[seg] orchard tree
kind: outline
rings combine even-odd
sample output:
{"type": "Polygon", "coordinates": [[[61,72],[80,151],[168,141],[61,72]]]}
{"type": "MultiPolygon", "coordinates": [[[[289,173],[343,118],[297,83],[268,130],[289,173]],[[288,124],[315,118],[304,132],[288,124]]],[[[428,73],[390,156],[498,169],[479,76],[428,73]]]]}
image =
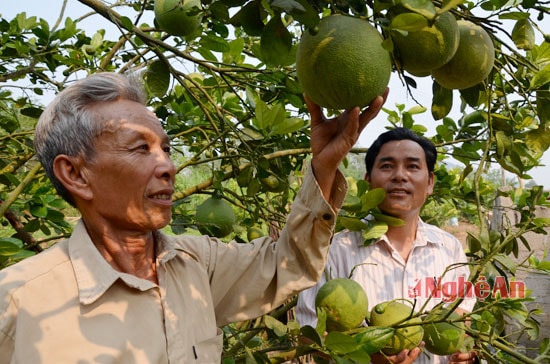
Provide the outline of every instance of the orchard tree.
{"type": "MultiPolygon", "coordinates": [[[[536,210],[549,204],[542,186],[497,189],[483,175],[496,166],[525,181],[550,145],[550,36],[541,25],[550,20],[549,1],[525,1],[338,0],[232,0],[172,1],[172,7],[181,5],[187,22],[182,29],[177,19],[155,19],[154,0],[124,0],[113,2],[97,0],[65,0],[54,25],[29,11],[0,21],[0,210],[3,224],[0,236],[0,266],[6,266],[36,253],[70,234],[77,213],[58,197],[33,154],[32,140],[35,123],[52,95],[88,74],[104,71],[140,73],[144,79],[150,105],[171,137],[178,174],[171,231],[175,233],[197,233],[200,223],[195,218],[196,206],[213,195],[232,205],[237,219],[228,238],[245,243],[259,230],[276,237],[300,182],[303,168],[309,156],[308,117],[302,90],[295,69],[295,52],[303,32],[315,33],[320,19],[333,12],[366,19],[380,31],[393,62],[392,77],[402,84],[414,100],[420,78],[433,84],[430,111],[419,105],[406,109],[404,105],[384,110],[390,123],[410,128],[433,139],[444,157],[462,165],[460,169],[448,169],[442,162],[436,172],[436,193],[429,205],[454,206],[459,212],[466,206],[477,215],[478,232],[469,236],[468,254],[471,258],[471,280],[505,278],[508,285],[519,267],[548,273],[549,266],[539,254],[519,263],[515,258],[520,248],[531,250],[525,233],[546,234],[550,221],[536,216],[536,210]],[[408,54],[395,40],[435,23],[444,14],[452,14],[455,19],[468,21],[486,31],[494,50],[494,61],[482,81],[462,89],[439,84],[430,73],[407,71],[408,54]],[[518,221],[506,221],[501,230],[491,231],[484,214],[492,208],[496,197],[510,197],[518,221]],[[77,1],[90,9],[87,13],[65,16],[65,5],[77,1]],[[426,122],[437,123],[435,136],[427,135],[426,122]],[[451,118],[452,104],[458,100],[460,114],[451,118]]],[[[279,362],[320,351],[342,363],[368,361],[371,354],[391,332],[359,331],[324,335],[321,328],[299,327],[292,314],[295,300],[260,318],[224,327],[224,362],[279,362]],[[304,344],[298,337],[308,336],[310,344],[304,344]]],[[[469,341],[488,362],[542,363],[550,360],[549,338],[538,338],[540,311],[528,309],[526,303],[534,299],[528,295],[522,298],[490,297],[480,301],[470,316],[469,341]],[[526,353],[518,348],[513,331],[526,333],[539,346],[526,353]]],[[[376,192],[369,194],[364,181],[355,181],[340,216],[338,228],[361,228],[360,219],[375,212],[381,196],[376,192]]],[[[381,218],[366,239],[382,233],[393,220],[381,218]]],[[[335,70],[317,76],[328,77],[335,70]]]]}

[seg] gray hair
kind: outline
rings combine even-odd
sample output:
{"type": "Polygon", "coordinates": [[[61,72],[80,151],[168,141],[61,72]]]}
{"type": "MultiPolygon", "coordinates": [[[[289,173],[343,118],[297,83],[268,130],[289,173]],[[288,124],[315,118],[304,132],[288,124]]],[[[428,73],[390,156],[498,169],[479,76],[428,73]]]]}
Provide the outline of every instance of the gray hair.
{"type": "Polygon", "coordinates": [[[138,102],[145,105],[146,97],[141,83],[136,76],[126,76],[115,73],[104,72],[91,75],[77,82],[60,92],[40,116],[35,130],[34,145],[38,157],[43,166],[48,177],[61,197],[74,206],[74,201],[71,195],[53,173],[53,163],[56,157],[61,154],[74,157],[81,157],[87,161],[93,160],[95,153],[94,145],[95,139],[103,130],[103,125],[94,121],[94,104],[119,100],[128,100],[138,102]]]}

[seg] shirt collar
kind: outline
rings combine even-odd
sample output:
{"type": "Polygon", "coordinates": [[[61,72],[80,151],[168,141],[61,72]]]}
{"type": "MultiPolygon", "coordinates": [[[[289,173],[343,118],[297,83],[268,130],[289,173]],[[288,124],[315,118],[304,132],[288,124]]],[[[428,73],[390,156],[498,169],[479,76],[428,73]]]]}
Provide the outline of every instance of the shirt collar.
{"type": "MultiPolygon", "coordinates": [[[[80,303],[85,305],[93,303],[99,298],[119,279],[129,287],[144,291],[156,287],[154,283],[129,274],[116,271],[103,257],[93,243],[82,220],[79,220],[69,240],[69,254],[73,267],[78,287],[80,303]]],[[[157,244],[158,257],[158,261],[163,263],[174,257],[176,253],[172,243],[159,232],[155,232],[155,240],[157,244]]]]}
{"type": "MultiPolygon", "coordinates": [[[[429,244],[434,244],[441,245],[444,243],[433,234],[431,234],[432,229],[427,228],[430,226],[426,223],[419,217],[417,226],[416,237],[414,244],[414,246],[425,246],[429,244]]],[[[385,243],[389,247],[390,245],[389,240],[386,234],[384,234],[374,244],[385,243]]]]}

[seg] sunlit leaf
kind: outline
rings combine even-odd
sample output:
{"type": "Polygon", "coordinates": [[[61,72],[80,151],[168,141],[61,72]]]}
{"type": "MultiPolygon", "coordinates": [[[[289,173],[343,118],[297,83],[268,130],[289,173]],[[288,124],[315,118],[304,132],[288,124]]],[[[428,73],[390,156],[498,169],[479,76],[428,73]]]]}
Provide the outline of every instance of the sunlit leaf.
{"type": "Polygon", "coordinates": [[[266,25],[261,34],[260,44],[263,61],[269,65],[286,65],[292,63],[294,60],[290,58],[292,47],[292,36],[286,27],[283,23],[279,14],[275,14],[266,25]]]}
{"type": "Polygon", "coordinates": [[[432,115],[434,119],[439,120],[443,118],[448,115],[452,107],[453,101],[453,94],[452,90],[447,89],[441,86],[436,82],[434,80],[432,88],[433,94],[431,110],[432,115]]]}
{"type": "Polygon", "coordinates": [[[160,98],[166,94],[170,85],[171,74],[167,66],[164,62],[159,60],[154,62],[149,65],[145,78],[146,82],[146,86],[150,93],[154,96],[160,98]]]}

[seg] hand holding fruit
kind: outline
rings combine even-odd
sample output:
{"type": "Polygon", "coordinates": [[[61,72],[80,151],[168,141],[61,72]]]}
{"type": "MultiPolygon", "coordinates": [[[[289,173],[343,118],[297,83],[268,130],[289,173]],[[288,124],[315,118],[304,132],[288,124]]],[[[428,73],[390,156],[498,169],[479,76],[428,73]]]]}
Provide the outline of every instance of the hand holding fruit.
{"type": "Polygon", "coordinates": [[[477,362],[477,354],[475,351],[471,351],[466,353],[459,352],[452,354],[449,359],[449,364],[473,364],[477,362]]]}
{"type": "Polygon", "coordinates": [[[371,355],[371,364],[385,364],[389,363],[396,364],[410,364],[415,362],[418,357],[423,353],[420,347],[416,347],[410,350],[407,349],[403,350],[397,354],[389,356],[379,353],[371,355]]]}
{"type": "Polygon", "coordinates": [[[386,100],[389,90],[387,88],[383,95],[375,98],[368,107],[361,112],[358,107],[343,112],[339,115],[333,118],[327,119],[320,107],[305,96],[306,102],[311,118],[311,134],[312,166],[316,177],[320,187],[328,201],[335,175],[335,172],[338,168],[340,163],[357,141],[361,133],[368,123],[378,114],[386,100]]]}

